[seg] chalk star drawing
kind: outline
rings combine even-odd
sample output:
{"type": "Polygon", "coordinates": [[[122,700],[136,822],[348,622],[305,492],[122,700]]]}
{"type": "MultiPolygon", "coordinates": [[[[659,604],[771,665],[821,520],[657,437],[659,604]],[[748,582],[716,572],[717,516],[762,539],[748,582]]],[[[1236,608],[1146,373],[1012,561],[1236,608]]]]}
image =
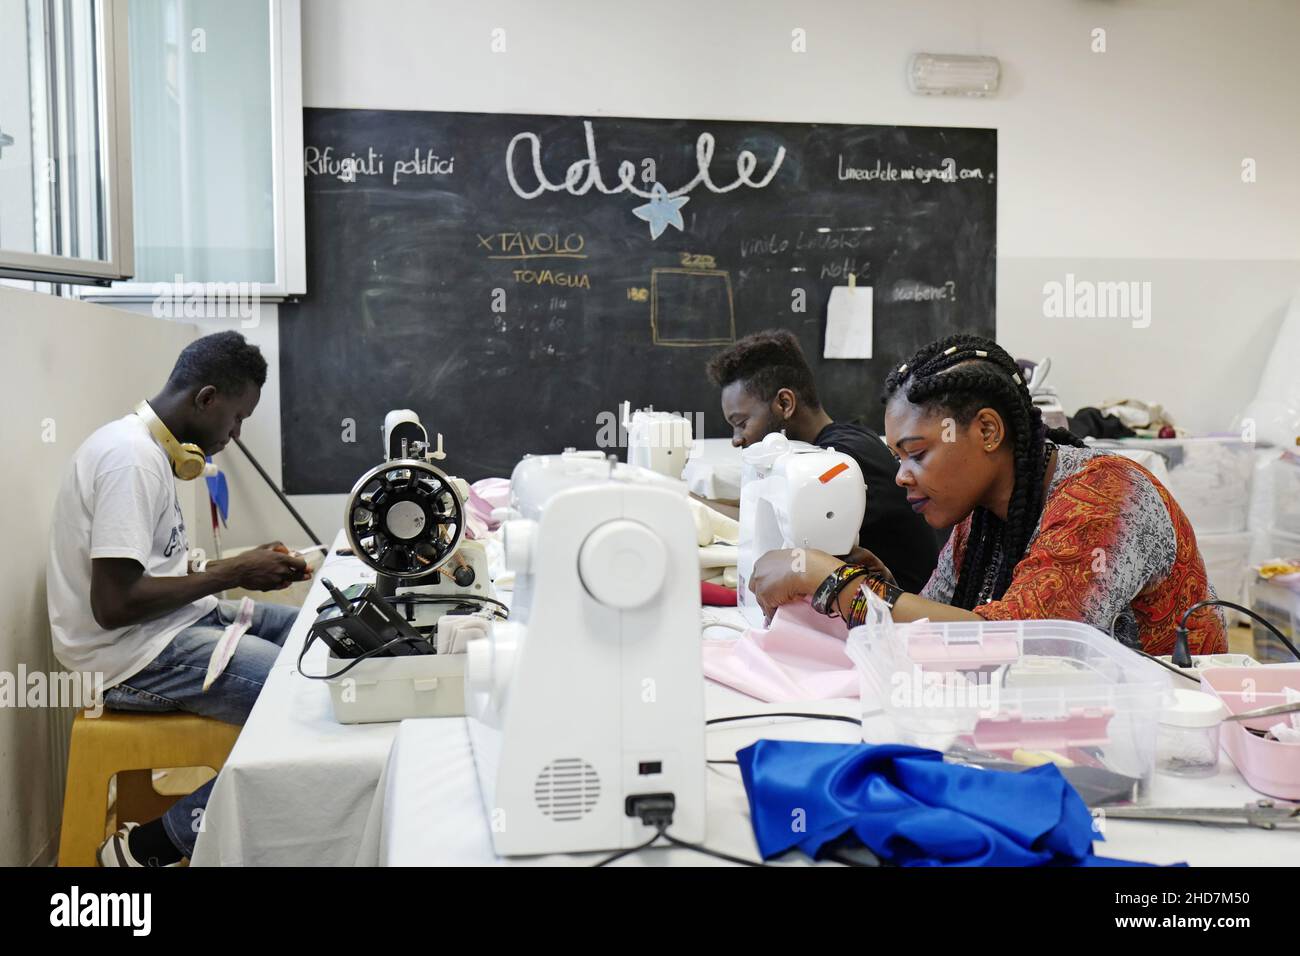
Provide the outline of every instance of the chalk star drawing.
{"type": "Polygon", "coordinates": [[[666,189],[661,183],[656,182],[651,189],[651,197],[649,202],[632,210],[633,214],[649,223],[652,240],[657,239],[665,230],[670,223],[680,231],[684,231],[684,222],[679,209],[691,200],[685,196],[670,198],[666,189]]]}

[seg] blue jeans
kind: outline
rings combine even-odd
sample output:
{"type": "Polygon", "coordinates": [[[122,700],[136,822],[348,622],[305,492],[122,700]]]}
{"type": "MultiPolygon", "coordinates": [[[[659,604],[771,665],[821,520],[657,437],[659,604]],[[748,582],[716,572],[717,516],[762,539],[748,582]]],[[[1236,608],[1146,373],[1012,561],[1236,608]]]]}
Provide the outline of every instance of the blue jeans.
{"type": "MultiPolygon", "coordinates": [[[[160,654],[140,671],[105,692],[104,707],[114,711],[151,712],[186,711],[241,726],[246,721],[299,611],[294,607],[257,602],[250,629],[242,636],[228,665],[206,693],[201,690],[213,649],[238,612],[238,602],[221,601],[216,609],[176,635],[160,654]]],[[[162,817],[165,832],[185,857],[191,857],[214,779],[177,802],[162,817]]]]}

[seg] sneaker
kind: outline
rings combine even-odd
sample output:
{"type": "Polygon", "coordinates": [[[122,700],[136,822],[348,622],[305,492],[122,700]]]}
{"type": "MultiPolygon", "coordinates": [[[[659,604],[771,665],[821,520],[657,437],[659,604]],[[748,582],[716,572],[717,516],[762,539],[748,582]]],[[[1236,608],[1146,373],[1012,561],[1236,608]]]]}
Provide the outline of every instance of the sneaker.
{"type": "MultiPolygon", "coordinates": [[[[97,852],[98,865],[102,867],[139,867],[160,866],[155,862],[141,862],[132,855],[129,845],[129,834],[140,825],[129,821],[120,830],[102,843],[97,852]]],[[[162,865],[168,867],[179,867],[183,861],[162,865]]]]}

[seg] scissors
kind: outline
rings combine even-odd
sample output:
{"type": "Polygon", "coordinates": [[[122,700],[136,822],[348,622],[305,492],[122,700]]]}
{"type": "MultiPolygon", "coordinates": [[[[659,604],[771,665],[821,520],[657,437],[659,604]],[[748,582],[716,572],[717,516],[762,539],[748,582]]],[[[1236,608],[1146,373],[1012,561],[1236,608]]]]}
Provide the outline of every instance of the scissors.
{"type": "Polygon", "coordinates": [[[1103,815],[1107,818],[1161,821],[1166,822],[1204,823],[1236,826],[1250,826],[1268,830],[1281,829],[1300,829],[1300,805],[1285,803],[1264,799],[1239,807],[1186,808],[1182,807],[1128,807],[1106,808],[1103,815]]]}

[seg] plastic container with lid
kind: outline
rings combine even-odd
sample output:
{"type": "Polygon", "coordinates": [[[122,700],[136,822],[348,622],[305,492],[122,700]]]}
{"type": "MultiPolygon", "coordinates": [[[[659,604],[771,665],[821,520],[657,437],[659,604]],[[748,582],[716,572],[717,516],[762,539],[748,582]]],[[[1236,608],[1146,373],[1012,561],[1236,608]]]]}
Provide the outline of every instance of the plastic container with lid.
{"type": "MultiPolygon", "coordinates": [[[[1295,645],[1300,646],[1300,587],[1293,588],[1276,579],[1270,580],[1256,579],[1251,590],[1251,608],[1275,626],[1295,645]]],[[[1295,655],[1267,628],[1257,621],[1252,621],[1252,634],[1254,641],[1254,657],[1262,663],[1297,663],[1295,655]]]]}
{"type": "Polygon", "coordinates": [[[1300,455],[1289,453],[1280,457],[1269,465],[1272,472],[1273,488],[1273,507],[1272,522],[1274,530],[1300,539],[1300,455]]]}
{"type": "Polygon", "coordinates": [[[1168,476],[1165,484],[1191,522],[1197,534],[1242,532],[1246,530],[1255,464],[1255,443],[1228,437],[1199,437],[1195,438],[1151,439],[1130,438],[1118,440],[1121,445],[1156,452],[1164,460],[1168,476]]]}
{"type": "Polygon", "coordinates": [[[1193,777],[1211,776],[1217,772],[1219,761],[1219,728],[1227,710],[1217,697],[1195,690],[1178,688],[1167,696],[1159,718],[1156,758],[1156,767],[1160,772],[1176,776],[1193,777]]]}
{"type": "Polygon", "coordinates": [[[1273,526],[1266,534],[1266,541],[1267,553],[1265,557],[1271,559],[1300,560],[1300,533],[1291,533],[1273,526]]]}
{"type": "Polygon", "coordinates": [[[1098,767],[1134,778],[1139,796],[1147,792],[1155,763],[1157,729],[1163,699],[1172,682],[1167,671],[1089,625],[1068,621],[961,622],[896,624],[875,607],[868,623],[851,631],[845,649],[859,672],[864,716],[881,709],[889,719],[895,741],[942,750],[958,745],[1026,763],[1042,755],[1053,762],[1098,767]]]}

